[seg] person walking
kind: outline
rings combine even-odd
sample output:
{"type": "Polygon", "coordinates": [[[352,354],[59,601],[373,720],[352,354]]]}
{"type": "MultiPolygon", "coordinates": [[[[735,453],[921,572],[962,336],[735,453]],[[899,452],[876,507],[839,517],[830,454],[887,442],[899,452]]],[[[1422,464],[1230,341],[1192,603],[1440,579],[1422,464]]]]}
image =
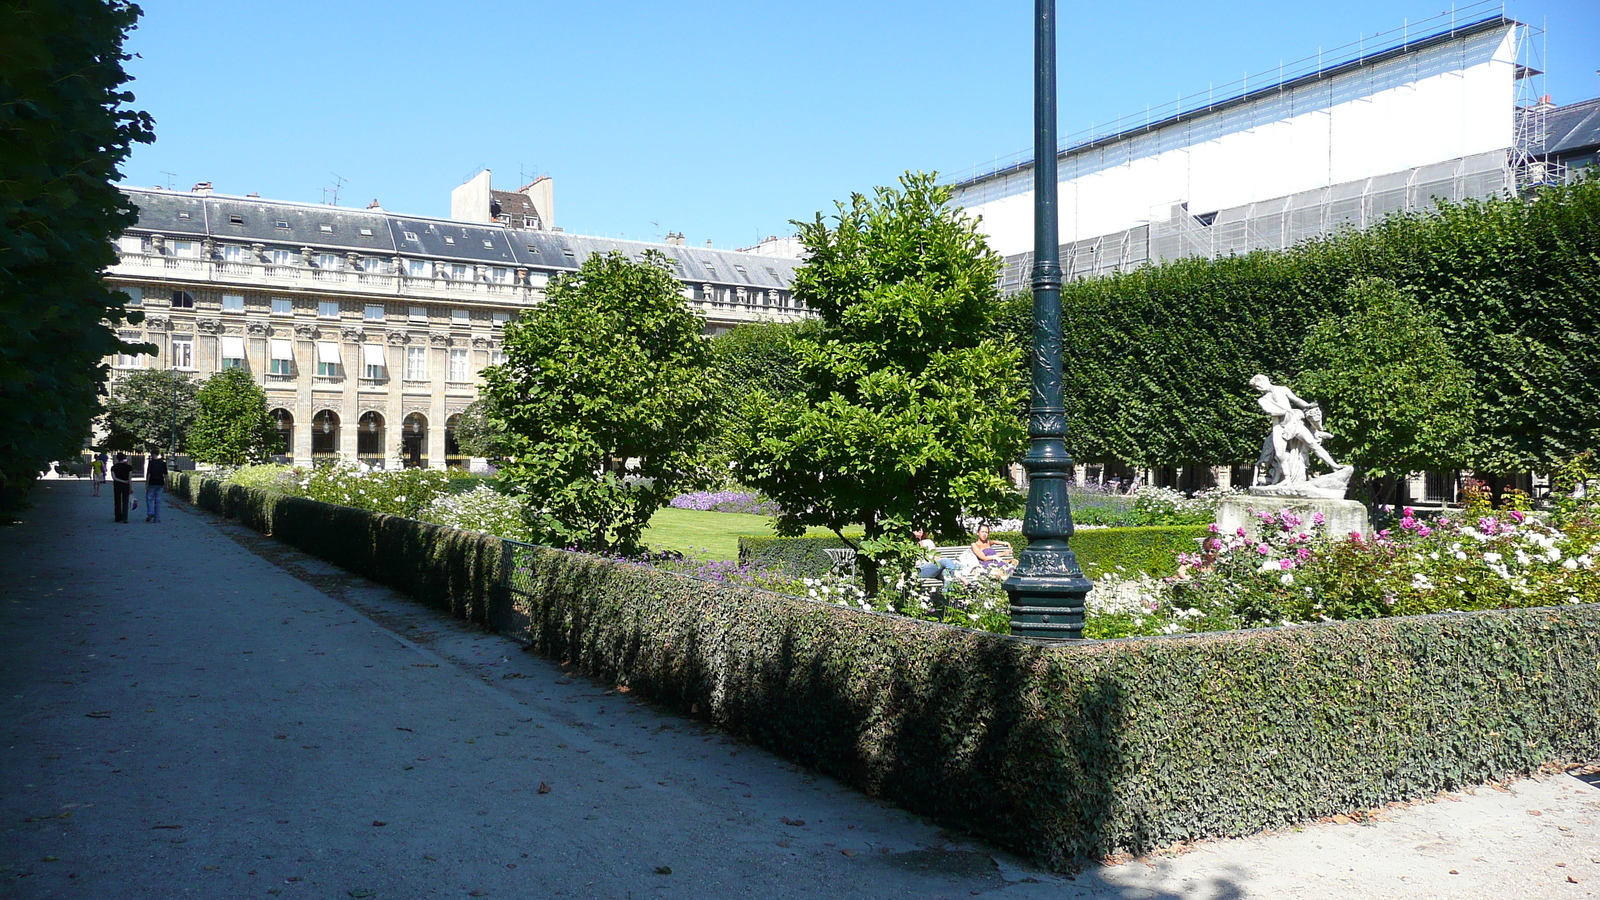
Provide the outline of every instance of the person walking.
{"type": "Polygon", "coordinates": [[[91,466],[91,473],[93,492],[93,496],[100,496],[101,487],[105,480],[105,459],[104,454],[98,454],[92,459],[91,466]]]}
{"type": "Polygon", "coordinates": [[[124,453],[118,452],[110,469],[114,504],[114,522],[127,524],[132,482],[132,468],[124,453]]]}
{"type": "Polygon", "coordinates": [[[145,470],[146,490],[145,488],[146,523],[160,522],[160,503],[168,470],[167,464],[159,450],[154,450],[146,465],[145,470]]]}

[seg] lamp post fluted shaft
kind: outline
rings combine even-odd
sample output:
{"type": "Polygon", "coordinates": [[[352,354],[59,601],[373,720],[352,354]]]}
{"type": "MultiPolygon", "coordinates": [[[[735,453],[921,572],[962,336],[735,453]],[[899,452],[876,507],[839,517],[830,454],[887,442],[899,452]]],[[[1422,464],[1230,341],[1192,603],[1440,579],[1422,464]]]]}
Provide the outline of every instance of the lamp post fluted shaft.
{"type": "Polygon", "coordinates": [[[1057,187],[1055,0],[1035,0],[1035,146],[1034,153],[1035,245],[1032,273],[1033,313],[1031,368],[1030,448],[1022,463],[1029,477],[1028,501],[1022,530],[1029,543],[1019,555],[1017,568],[1004,585],[1009,597],[1013,635],[1049,640],[1081,639],[1085,598],[1092,585],[1083,574],[1068,544],[1073,528],[1068,491],[1073,465],[1066,452],[1062,370],[1061,292],[1062,276],[1059,258],[1057,187]]]}

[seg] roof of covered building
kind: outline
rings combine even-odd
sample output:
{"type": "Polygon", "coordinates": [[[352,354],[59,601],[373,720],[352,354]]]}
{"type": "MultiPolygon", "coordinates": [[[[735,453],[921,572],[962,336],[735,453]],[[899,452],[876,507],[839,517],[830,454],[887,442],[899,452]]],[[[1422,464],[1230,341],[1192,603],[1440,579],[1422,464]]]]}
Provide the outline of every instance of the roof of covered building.
{"type": "Polygon", "coordinates": [[[1546,115],[1546,137],[1543,148],[1546,153],[1561,154],[1600,145],[1600,97],[1551,109],[1546,115]]]}
{"type": "Polygon", "coordinates": [[[559,232],[509,229],[499,223],[475,223],[399,214],[378,209],[360,210],[334,206],[186,191],[122,187],[138,211],[138,222],[129,231],[160,233],[177,239],[210,237],[218,242],[308,247],[315,251],[410,257],[488,265],[519,266],[547,270],[576,270],[590,255],[619,251],[634,259],[651,249],[665,255],[679,280],[761,288],[788,288],[799,261],[736,251],[604,238],[559,232]]]}

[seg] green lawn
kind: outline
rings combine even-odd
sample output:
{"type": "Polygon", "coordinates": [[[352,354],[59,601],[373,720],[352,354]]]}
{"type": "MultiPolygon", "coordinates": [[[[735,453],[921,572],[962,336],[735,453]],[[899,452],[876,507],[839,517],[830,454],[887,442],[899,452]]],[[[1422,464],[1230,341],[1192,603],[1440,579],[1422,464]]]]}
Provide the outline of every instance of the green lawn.
{"type": "MultiPolygon", "coordinates": [[[[674,550],[703,559],[738,559],[738,537],[742,535],[771,536],[773,519],[757,515],[679,509],[669,507],[658,510],[643,535],[644,543],[653,550],[674,550]]],[[[832,535],[825,529],[811,529],[808,534],[832,535]]]]}

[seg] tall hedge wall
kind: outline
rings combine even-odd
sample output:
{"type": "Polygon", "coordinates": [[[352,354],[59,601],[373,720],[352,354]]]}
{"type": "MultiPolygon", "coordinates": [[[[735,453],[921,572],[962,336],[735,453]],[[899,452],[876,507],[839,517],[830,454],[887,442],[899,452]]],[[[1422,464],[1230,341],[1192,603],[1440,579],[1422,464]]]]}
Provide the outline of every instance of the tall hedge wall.
{"type": "MultiPolygon", "coordinates": [[[[1536,200],[1509,199],[1445,204],[1435,213],[1398,215],[1364,231],[1349,231],[1282,250],[1215,259],[1188,259],[1066,284],[1062,291],[1068,448],[1079,460],[1121,459],[1141,465],[1238,462],[1256,459],[1263,427],[1246,379],[1259,372],[1294,380],[1306,332],[1322,316],[1345,314],[1343,292],[1359,278],[1384,277],[1438,315],[1453,354],[1472,371],[1478,402],[1470,465],[1485,471],[1544,469],[1600,442],[1600,178],[1540,192],[1536,200]]],[[[1024,295],[1012,298],[1004,330],[1009,340],[1026,344],[1031,328],[1031,301],[1024,295]]]]}
{"type": "MultiPolygon", "coordinates": [[[[910,809],[1060,868],[1117,850],[1142,851],[1181,839],[1237,835],[1535,770],[1543,764],[1600,757],[1600,606],[1561,607],[1381,620],[1053,647],[1001,636],[716,585],[594,557],[542,548],[514,549],[493,539],[301,500],[261,500],[276,533],[310,552],[502,629],[547,655],[691,714],[910,809]],[[521,590],[512,595],[498,579],[515,568],[521,590]]],[[[202,488],[194,494],[212,508],[227,509],[227,492],[202,488]]]]}

